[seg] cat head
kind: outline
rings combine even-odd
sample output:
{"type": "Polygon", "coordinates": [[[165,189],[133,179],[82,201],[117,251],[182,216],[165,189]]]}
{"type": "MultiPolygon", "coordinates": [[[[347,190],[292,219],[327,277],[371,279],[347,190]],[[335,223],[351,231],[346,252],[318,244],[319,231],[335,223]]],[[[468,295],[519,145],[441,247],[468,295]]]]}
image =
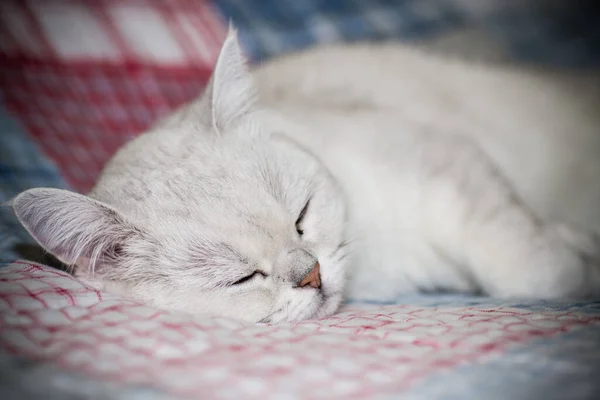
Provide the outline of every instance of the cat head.
{"type": "Polygon", "coordinates": [[[23,225],[42,247],[73,268],[76,276],[96,288],[120,293],[161,308],[197,313],[207,313],[254,321],[270,322],[289,321],[329,315],[337,309],[341,301],[344,284],[344,258],[347,252],[344,239],[345,206],[336,182],[314,156],[284,136],[270,129],[258,104],[255,89],[234,31],[230,28],[210,81],[202,97],[151,130],[124,146],[107,165],[92,192],[86,196],[63,190],[39,188],[25,191],[13,200],[13,210],[23,225]]]}

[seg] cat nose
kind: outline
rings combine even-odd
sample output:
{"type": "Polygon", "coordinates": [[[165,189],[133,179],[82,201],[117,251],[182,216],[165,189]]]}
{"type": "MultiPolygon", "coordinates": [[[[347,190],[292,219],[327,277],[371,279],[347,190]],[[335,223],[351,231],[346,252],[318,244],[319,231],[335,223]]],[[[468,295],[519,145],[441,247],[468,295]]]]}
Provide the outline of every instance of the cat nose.
{"type": "Polygon", "coordinates": [[[317,289],[321,287],[320,270],[320,265],[318,261],[314,265],[312,269],[301,281],[298,286],[303,287],[309,286],[317,289]]]}

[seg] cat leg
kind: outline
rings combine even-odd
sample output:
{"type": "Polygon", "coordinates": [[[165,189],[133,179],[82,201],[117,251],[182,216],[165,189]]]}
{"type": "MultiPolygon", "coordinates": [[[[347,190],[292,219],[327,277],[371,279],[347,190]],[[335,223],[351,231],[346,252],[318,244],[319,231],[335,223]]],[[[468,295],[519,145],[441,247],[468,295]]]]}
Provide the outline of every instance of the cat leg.
{"type": "Polygon", "coordinates": [[[432,135],[423,149],[420,168],[423,173],[422,202],[423,233],[435,250],[451,261],[465,278],[473,282],[488,294],[501,297],[532,297],[541,298],[580,297],[600,294],[600,241],[589,235],[543,221],[523,202],[481,149],[467,138],[432,135]]]}

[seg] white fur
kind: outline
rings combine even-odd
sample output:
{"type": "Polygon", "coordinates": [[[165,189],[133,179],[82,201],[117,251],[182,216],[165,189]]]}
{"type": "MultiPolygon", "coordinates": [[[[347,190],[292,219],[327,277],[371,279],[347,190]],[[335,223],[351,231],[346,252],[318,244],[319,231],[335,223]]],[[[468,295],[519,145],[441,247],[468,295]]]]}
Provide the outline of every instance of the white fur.
{"type": "Polygon", "coordinates": [[[31,189],[14,200],[16,215],[42,246],[76,268],[76,273],[91,284],[169,309],[218,314],[254,321],[283,321],[330,315],[339,306],[344,292],[353,298],[383,300],[417,290],[482,291],[495,296],[558,297],[597,294],[600,288],[599,245],[590,232],[600,232],[600,97],[594,76],[584,79],[466,64],[434,57],[395,44],[342,46],[317,49],[272,61],[249,74],[234,33],[229,33],[205,94],[120,150],[107,166],[88,198],[59,190],[31,189]],[[318,260],[321,265],[322,289],[295,287],[318,260]],[[295,220],[310,199],[300,236],[296,231],[295,220]],[[262,272],[241,285],[231,284],[254,271],[262,272]]]}

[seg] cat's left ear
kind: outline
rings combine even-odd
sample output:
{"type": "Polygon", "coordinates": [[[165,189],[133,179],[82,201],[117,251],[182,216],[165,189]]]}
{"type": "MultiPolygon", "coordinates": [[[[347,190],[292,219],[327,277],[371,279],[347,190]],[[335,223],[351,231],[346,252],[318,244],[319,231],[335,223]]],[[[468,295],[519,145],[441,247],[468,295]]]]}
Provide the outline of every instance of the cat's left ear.
{"type": "Polygon", "coordinates": [[[202,104],[204,116],[210,118],[211,125],[218,133],[222,133],[235,127],[255,109],[257,101],[257,95],[247,63],[240,46],[235,28],[231,24],[221,50],[210,81],[206,88],[202,104]]]}

